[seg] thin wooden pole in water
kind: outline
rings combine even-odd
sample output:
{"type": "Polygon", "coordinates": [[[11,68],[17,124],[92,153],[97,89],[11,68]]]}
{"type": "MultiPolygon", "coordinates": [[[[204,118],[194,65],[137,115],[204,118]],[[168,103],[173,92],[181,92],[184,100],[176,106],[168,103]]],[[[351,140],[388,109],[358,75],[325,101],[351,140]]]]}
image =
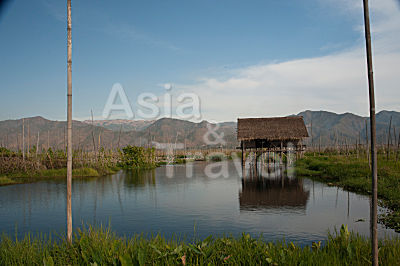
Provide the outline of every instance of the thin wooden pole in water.
{"type": "Polygon", "coordinates": [[[378,265],[378,247],[377,224],[377,162],[376,139],[376,132],[375,109],[374,82],[373,77],[373,65],[372,58],[371,37],[370,30],[369,11],[368,0],[363,0],[364,12],[365,35],[366,41],[366,51],[367,57],[368,77],[369,90],[370,110],[370,116],[371,138],[371,149],[372,171],[372,195],[371,210],[370,214],[371,216],[370,220],[371,224],[371,234],[372,256],[372,265],[378,265]]]}
{"type": "Polygon", "coordinates": [[[70,244],[72,242],[72,205],[71,201],[72,187],[72,37],[71,30],[72,26],[71,19],[71,0],[67,0],[67,84],[68,88],[67,95],[67,106],[68,104],[67,113],[67,238],[70,244]]]}

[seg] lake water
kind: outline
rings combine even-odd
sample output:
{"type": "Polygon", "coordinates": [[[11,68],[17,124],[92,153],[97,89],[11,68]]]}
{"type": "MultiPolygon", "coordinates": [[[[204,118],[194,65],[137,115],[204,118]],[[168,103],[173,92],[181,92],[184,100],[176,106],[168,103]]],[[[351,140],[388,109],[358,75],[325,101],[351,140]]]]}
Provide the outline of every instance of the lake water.
{"type": "MultiPolygon", "coordinates": [[[[185,236],[190,239],[194,236],[203,238],[211,234],[216,235],[229,234],[240,235],[243,231],[257,237],[261,235],[268,240],[277,240],[284,239],[302,244],[326,239],[328,230],[339,229],[342,224],[347,224],[349,228],[363,235],[369,236],[369,197],[347,192],[340,189],[306,179],[299,180],[292,176],[282,177],[278,172],[272,173],[263,178],[250,177],[249,173],[243,179],[232,162],[228,162],[229,177],[210,178],[205,174],[206,162],[195,162],[189,169],[186,165],[165,166],[149,171],[121,171],[114,175],[97,178],[74,179],[72,201],[74,226],[78,227],[88,223],[109,225],[120,235],[132,235],[136,233],[155,233],[160,232],[166,236],[176,235],[185,236]],[[191,178],[187,178],[187,171],[194,173],[191,178]]],[[[65,232],[66,184],[64,179],[56,179],[24,184],[0,187],[0,232],[21,236],[27,232],[58,233],[65,232]]],[[[379,225],[379,237],[397,235],[394,231],[379,225]]]]}

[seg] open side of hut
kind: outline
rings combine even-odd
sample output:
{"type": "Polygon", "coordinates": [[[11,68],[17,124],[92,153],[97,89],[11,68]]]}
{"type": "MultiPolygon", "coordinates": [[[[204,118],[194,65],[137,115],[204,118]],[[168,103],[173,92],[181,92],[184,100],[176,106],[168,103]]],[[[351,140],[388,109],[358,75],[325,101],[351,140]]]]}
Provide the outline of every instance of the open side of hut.
{"type": "Polygon", "coordinates": [[[247,149],[254,150],[257,154],[257,151],[265,151],[265,150],[277,152],[288,152],[288,147],[292,147],[296,152],[305,150],[305,147],[302,143],[303,138],[309,137],[307,129],[301,116],[293,116],[289,117],[257,118],[239,118],[237,128],[237,138],[240,142],[240,146],[242,150],[242,162],[244,163],[245,160],[244,155],[247,149]]]}

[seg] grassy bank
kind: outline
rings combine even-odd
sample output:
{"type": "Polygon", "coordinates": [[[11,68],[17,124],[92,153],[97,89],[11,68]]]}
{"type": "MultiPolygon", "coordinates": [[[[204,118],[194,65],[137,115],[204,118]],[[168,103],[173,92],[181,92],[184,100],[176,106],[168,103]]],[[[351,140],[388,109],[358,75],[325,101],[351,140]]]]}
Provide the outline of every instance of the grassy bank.
{"type": "MultiPolygon", "coordinates": [[[[309,154],[296,162],[296,174],[299,176],[307,177],[340,187],[352,191],[364,194],[371,194],[371,174],[367,158],[358,158],[354,155],[345,156],[343,155],[318,155],[314,156],[309,154]]],[[[395,159],[387,160],[385,155],[378,155],[378,197],[380,200],[380,205],[389,208],[391,212],[380,217],[380,221],[389,227],[394,229],[400,233],[400,162],[396,162],[395,159]]]]}
{"type": "Polygon", "coordinates": [[[0,186],[9,185],[17,183],[17,181],[11,178],[4,176],[0,176],[0,186]]]}
{"type": "MultiPolygon", "coordinates": [[[[58,169],[49,169],[32,172],[20,172],[5,174],[2,176],[0,176],[0,186],[16,184],[27,183],[48,178],[57,178],[66,177],[66,173],[67,169],[65,168],[58,169]]],[[[97,168],[85,167],[81,168],[73,169],[73,177],[97,177],[116,173],[121,168],[114,166],[116,167],[109,167],[97,168]]]]}
{"type": "MultiPolygon", "coordinates": [[[[139,236],[131,238],[119,237],[107,229],[89,229],[77,232],[71,246],[64,240],[55,240],[49,237],[37,237],[27,236],[22,240],[15,240],[6,236],[2,236],[0,244],[0,265],[7,265],[144,265],[218,265],[222,264],[237,265],[356,265],[370,265],[370,241],[347,231],[347,227],[342,227],[339,232],[328,236],[328,240],[323,244],[315,243],[311,246],[301,247],[293,243],[278,242],[274,243],[256,239],[244,234],[240,238],[227,237],[217,238],[209,237],[205,239],[186,242],[176,239],[166,239],[160,236],[154,236],[150,238],[139,236]]],[[[389,239],[379,242],[379,259],[381,265],[398,265],[400,253],[400,239],[389,239]]]]}
{"type": "MultiPolygon", "coordinates": [[[[63,168],[59,169],[51,169],[41,170],[37,172],[27,173],[28,172],[14,173],[8,174],[7,177],[12,178],[37,178],[44,177],[42,178],[51,177],[65,177],[66,175],[67,170],[66,168],[63,168]]],[[[117,167],[112,168],[108,168],[98,169],[87,167],[82,167],[84,168],[79,168],[73,169],[73,177],[97,177],[103,175],[115,173],[118,169],[117,167]]]]}
{"type": "MultiPolygon", "coordinates": [[[[54,151],[51,149],[43,150],[39,153],[34,150],[25,153],[25,157],[20,151],[13,151],[0,147],[0,186],[21,183],[27,183],[46,178],[66,177],[66,171],[67,159],[65,150],[54,151]]],[[[115,173],[121,169],[151,169],[157,166],[155,158],[155,148],[148,148],[127,146],[117,151],[100,149],[94,152],[86,152],[79,150],[73,151],[73,156],[72,160],[73,166],[73,177],[97,177],[115,173]]]]}

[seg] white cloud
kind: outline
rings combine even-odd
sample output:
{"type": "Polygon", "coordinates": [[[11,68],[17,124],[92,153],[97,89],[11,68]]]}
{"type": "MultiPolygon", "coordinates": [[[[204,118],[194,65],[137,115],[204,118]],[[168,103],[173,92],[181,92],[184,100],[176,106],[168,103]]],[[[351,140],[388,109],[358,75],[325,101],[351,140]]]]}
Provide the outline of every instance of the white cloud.
{"type": "MultiPolygon", "coordinates": [[[[341,52],[326,56],[251,66],[231,71],[227,78],[225,72],[223,77],[203,77],[192,84],[181,84],[176,87],[198,93],[201,98],[203,115],[204,119],[223,120],[234,120],[238,117],[253,116],[275,116],[292,114],[306,109],[321,110],[329,110],[337,112],[352,112],[363,115],[368,115],[368,93],[364,41],[360,46],[347,48],[341,52]]],[[[398,85],[400,81],[398,66],[400,62],[400,14],[398,6],[393,0],[375,0],[370,3],[373,35],[373,45],[377,110],[383,109],[400,110],[398,103],[400,92],[398,85]]],[[[339,0],[339,4],[350,16],[352,12],[360,12],[355,8],[361,8],[358,1],[339,0]]],[[[363,28],[360,37],[364,35],[363,28]]]]}

